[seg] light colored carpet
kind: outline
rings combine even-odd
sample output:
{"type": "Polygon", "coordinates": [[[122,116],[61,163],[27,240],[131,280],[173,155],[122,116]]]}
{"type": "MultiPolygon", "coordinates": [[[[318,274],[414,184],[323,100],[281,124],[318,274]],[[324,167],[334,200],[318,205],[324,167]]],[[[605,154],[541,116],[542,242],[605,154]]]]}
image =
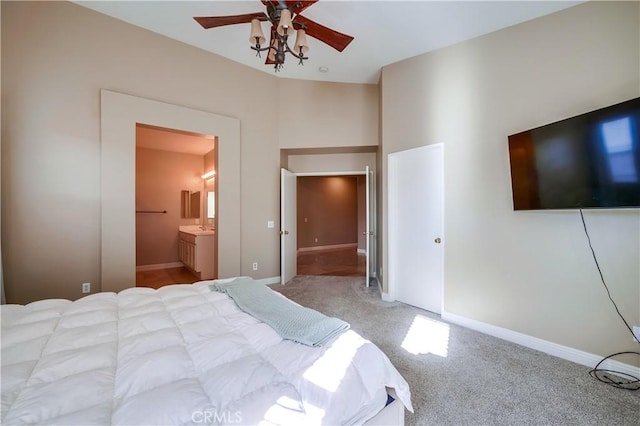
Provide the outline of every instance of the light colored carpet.
{"type": "Polygon", "coordinates": [[[398,302],[389,303],[381,301],[377,287],[365,288],[363,277],[297,276],[285,286],[275,285],[271,287],[299,303],[348,322],[354,330],[373,342],[383,350],[410,385],[415,413],[406,412],[407,425],[640,425],[640,391],[618,390],[590,378],[586,367],[455,325],[443,322],[438,315],[398,302]],[[432,347],[433,352],[411,354],[401,346],[417,314],[420,322],[432,331],[422,333],[420,341],[428,341],[430,335],[444,335],[445,348],[432,347]]]}

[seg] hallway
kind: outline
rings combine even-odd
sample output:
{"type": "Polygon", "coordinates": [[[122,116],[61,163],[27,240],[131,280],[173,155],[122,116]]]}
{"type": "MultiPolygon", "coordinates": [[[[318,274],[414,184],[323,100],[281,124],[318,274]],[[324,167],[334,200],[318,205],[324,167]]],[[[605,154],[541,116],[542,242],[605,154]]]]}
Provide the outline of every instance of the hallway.
{"type": "Polygon", "coordinates": [[[357,248],[347,248],[310,251],[298,252],[297,257],[297,275],[303,275],[345,276],[364,276],[366,271],[366,256],[363,254],[357,254],[357,248]]]}

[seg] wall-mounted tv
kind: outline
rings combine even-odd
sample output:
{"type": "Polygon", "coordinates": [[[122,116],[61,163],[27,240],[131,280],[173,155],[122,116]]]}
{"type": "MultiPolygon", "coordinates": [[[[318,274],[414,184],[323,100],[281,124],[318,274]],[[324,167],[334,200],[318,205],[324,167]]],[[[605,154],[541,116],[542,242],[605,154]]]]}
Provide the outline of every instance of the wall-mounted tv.
{"type": "Polygon", "coordinates": [[[627,208],[640,207],[640,97],[550,124],[508,136],[514,210],[601,208],[627,208]]]}

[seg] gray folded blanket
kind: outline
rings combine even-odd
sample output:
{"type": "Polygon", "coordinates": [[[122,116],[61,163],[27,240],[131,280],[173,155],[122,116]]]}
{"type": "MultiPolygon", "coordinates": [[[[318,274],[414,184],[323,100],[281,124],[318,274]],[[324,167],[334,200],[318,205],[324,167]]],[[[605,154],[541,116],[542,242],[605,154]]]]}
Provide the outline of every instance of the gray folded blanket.
{"type": "Polygon", "coordinates": [[[334,337],[350,328],[349,324],[337,318],[329,317],[315,310],[301,306],[266,286],[249,278],[240,278],[227,283],[215,283],[210,285],[210,290],[224,293],[234,300],[240,309],[272,327],[283,338],[310,346],[322,346],[328,342],[334,337]]]}

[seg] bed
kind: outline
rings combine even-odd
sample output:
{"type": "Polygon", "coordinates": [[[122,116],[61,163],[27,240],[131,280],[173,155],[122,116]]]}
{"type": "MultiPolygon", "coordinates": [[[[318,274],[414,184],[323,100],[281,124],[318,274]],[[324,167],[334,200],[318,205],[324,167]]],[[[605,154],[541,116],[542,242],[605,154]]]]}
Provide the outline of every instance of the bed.
{"type": "Polygon", "coordinates": [[[52,299],[27,304],[2,306],[2,383],[1,424],[99,424],[103,425],[272,424],[374,424],[403,423],[404,407],[412,410],[408,385],[382,351],[350,329],[342,332],[319,348],[284,339],[268,325],[241,310],[227,294],[212,291],[212,280],[193,284],[165,286],[159,289],[131,288],[117,293],[97,293],[75,301],[52,299]]]}

